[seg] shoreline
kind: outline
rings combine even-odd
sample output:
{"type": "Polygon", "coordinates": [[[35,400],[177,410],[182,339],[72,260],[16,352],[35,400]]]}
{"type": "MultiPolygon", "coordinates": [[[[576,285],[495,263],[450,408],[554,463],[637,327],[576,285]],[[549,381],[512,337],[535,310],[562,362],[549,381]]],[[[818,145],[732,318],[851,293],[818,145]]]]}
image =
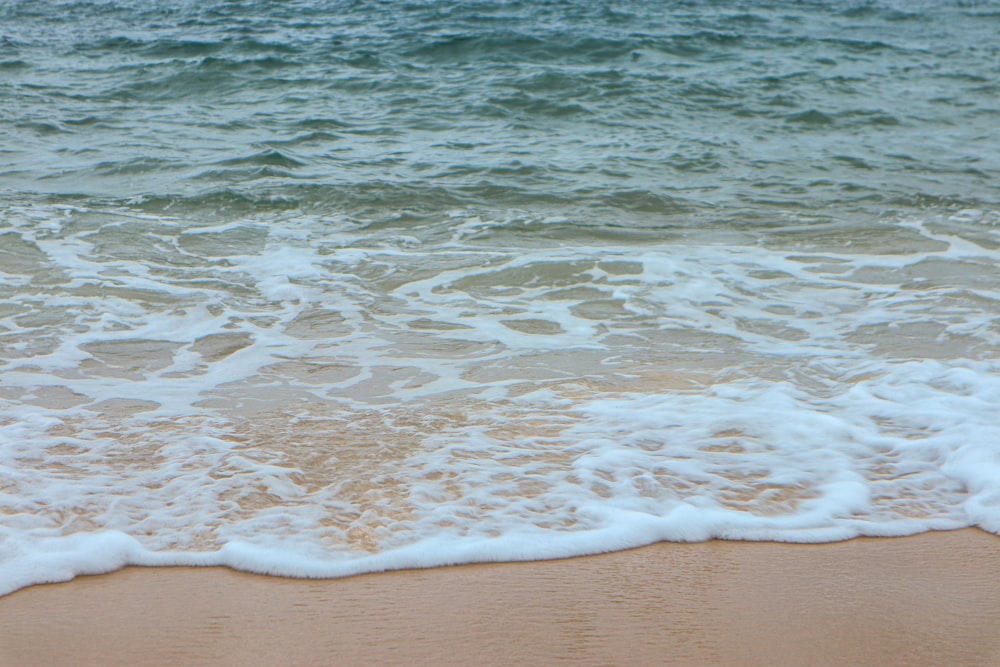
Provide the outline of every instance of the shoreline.
{"type": "Polygon", "coordinates": [[[428,664],[931,665],[1000,665],[1000,537],[973,528],[898,538],[864,538],[818,545],[753,542],[662,543],[628,551],[553,561],[465,565],[424,570],[408,570],[324,580],[290,579],[250,574],[219,567],[128,567],[111,574],[78,577],[70,582],[32,586],[0,598],[0,665],[199,665],[428,664]]]}

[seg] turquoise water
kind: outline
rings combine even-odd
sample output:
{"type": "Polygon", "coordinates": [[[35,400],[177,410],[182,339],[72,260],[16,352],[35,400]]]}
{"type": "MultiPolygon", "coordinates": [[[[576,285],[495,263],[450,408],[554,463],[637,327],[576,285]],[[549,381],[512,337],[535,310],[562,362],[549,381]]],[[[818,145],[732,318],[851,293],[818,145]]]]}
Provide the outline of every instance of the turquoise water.
{"type": "Polygon", "coordinates": [[[302,210],[408,227],[456,207],[494,213],[516,209],[526,218],[543,214],[571,215],[590,225],[781,227],[790,215],[865,223],[913,211],[995,207],[997,158],[999,9],[996,3],[886,2],[496,3],[36,2],[4,4],[0,95],[5,196],[83,205],[135,203],[143,211],[183,210],[202,216],[302,210]]]}
{"type": "Polygon", "coordinates": [[[219,563],[282,574],[328,576],[392,567],[583,554],[658,541],[712,538],[821,541],[977,525],[1000,532],[1000,378],[1000,188],[1000,2],[162,2],[0,2],[0,562],[0,590],[135,563],[219,563]]]}

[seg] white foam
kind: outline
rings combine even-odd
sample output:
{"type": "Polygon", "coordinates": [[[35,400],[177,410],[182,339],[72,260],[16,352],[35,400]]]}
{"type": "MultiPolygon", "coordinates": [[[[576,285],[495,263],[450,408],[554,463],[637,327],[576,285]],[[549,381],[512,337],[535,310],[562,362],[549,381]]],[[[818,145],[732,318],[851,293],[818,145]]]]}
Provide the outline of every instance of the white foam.
{"type": "Polygon", "coordinates": [[[990,215],[963,213],[943,222],[902,221],[918,242],[907,248],[722,246],[711,243],[655,246],[531,244],[490,248],[477,239],[495,223],[475,217],[448,231],[372,232],[303,217],[269,227],[250,220],[188,228],[173,219],[142,218],[154,231],[136,233],[159,252],[134,262],[109,252],[138,217],[59,209],[8,212],[8,228],[37,249],[48,283],[5,279],[10,309],[0,313],[6,352],[0,393],[0,591],[135,564],[215,564],[292,576],[330,576],[473,561],[538,559],[614,550],[662,540],[744,539],[812,542],[976,526],[1000,533],[1000,429],[993,414],[1000,401],[998,251],[973,239],[990,215]],[[218,257],[216,233],[239,239],[244,223],[252,228],[248,245],[218,257]]]}

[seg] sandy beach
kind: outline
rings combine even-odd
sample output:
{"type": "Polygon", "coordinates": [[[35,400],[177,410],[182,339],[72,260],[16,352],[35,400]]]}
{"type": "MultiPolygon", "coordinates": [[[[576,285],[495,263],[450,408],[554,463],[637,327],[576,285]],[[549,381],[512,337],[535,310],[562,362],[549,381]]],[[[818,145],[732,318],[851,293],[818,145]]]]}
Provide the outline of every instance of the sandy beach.
{"type": "Polygon", "coordinates": [[[4,665],[178,665],[491,664],[856,665],[988,665],[1000,663],[1000,538],[974,529],[902,538],[862,539],[823,545],[723,542],[687,544],[665,543],[625,552],[559,561],[479,565],[377,574],[337,580],[297,580],[259,576],[217,568],[130,568],[108,575],[81,577],[68,583],[30,587],[0,599],[0,662],[4,665]]]}
{"type": "Polygon", "coordinates": [[[1000,151],[997,40],[1000,1],[650,2],[646,0],[345,2],[0,0],[0,667],[471,665],[1000,667],[1000,151]]]}

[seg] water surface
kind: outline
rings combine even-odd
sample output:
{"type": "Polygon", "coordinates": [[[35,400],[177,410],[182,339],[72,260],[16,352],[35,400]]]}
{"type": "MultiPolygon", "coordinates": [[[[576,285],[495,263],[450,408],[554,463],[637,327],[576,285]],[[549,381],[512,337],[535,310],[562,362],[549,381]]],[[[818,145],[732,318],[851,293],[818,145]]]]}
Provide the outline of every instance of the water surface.
{"type": "Polygon", "coordinates": [[[536,559],[612,550],[663,540],[727,539],[824,541],[976,525],[1000,532],[998,345],[1000,341],[999,48],[1000,5],[995,2],[468,2],[45,2],[0,4],[0,548],[1,590],[136,563],[217,563],[281,574],[328,576],[378,569],[482,560],[536,559]]]}

